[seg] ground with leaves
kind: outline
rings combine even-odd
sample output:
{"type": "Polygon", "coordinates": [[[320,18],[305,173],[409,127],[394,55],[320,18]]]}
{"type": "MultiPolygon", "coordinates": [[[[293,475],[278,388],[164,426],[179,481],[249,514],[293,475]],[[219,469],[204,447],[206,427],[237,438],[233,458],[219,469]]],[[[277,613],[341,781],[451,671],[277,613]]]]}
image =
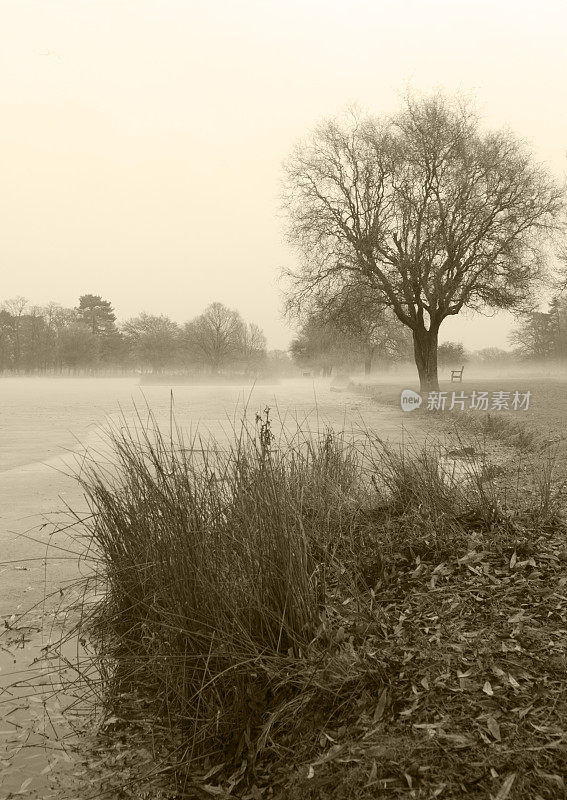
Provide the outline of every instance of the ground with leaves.
{"type": "Polygon", "coordinates": [[[345,636],[339,652],[356,663],[364,660],[368,675],[375,671],[377,682],[374,698],[360,685],[353,685],[349,711],[356,717],[338,729],[321,720],[318,756],[298,769],[285,796],[333,798],[391,796],[414,797],[538,797],[562,797],[567,766],[567,553],[564,535],[548,531],[535,540],[519,531],[507,536],[478,536],[467,552],[439,559],[423,556],[400,558],[391,577],[377,582],[372,613],[361,615],[356,607],[340,604],[338,618],[345,636]],[[359,633],[362,618],[365,630],[359,633]]]}
{"type": "MultiPolygon", "coordinates": [[[[162,797],[316,798],[334,800],[383,797],[422,798],[563,798],[567,768],[567,557],[564,531],[552,528],[535,535],[518,524],[510,529],[471,533],[467,546],[454,553],[428,553],[427,542],[416,542],[385,568],[361,605],[361,596],[329,598],[318,634],[307,653],[288,659],[287,702],[295,703],[293,718],[273,736],[272,745],[257,764],[252,757],[253,729],[232,760],[209,759],[185,781],[183,792],[162,797]]],[[[142,759],[151,778],[154,761],[148,746],[148,729],[127,733],[123,721],[114,718],[104,730],[115,752],[97,763],[109,783],[128,785],[142,759]]],[[[123,796],[138,796],[134,787],[123,796]]]]}
{"type": "MultiPolygon", "coordinates": [[[[460,427],[436,417],[433,425],[454,437],[443,449],[446,474],[439,480],[435,466],[439,452],[391,462],[389,493],[383,500],[354,510],[347,493],[339,505],[322,509],[349,532],[337,545],[334,577],[329,580],[313,632],[303,646],[260,654],[238,674],[242,691],[232,731],[207,727],[211,748],[194,759],[184,759],[191,736],[157,712],[143,691],[116,693],[83,737],[83,762],[75,769],[82,779],[82,797],[133,798],[152,800],[223,797],[244,800],[343,800],[380,797],[515,800],[566,797],[567,751],[567,548],[563,465],[552,460],[553,444],[539,434],[508,425],[474,427],[462,417],[460,427]]],[[[223,687],[223,675],[209,675],[223,687]]],[[[316,516],[314,531],[327,517],[316,516]]],[[[200,715],[210,699],[204,694],[200,715]]]]}

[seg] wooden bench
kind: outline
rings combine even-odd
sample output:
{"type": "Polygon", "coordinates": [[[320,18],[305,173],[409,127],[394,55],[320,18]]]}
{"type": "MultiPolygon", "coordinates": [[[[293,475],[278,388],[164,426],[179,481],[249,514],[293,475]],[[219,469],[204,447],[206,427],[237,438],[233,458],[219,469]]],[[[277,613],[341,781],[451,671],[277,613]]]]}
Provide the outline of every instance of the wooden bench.
{"type": "Polygon", "coordinates": [[[457,382],[457,381],[462,383],[462,379],[464,367],[464,365],[463,365],[460,370],[452,370],[451,373],[451,382],[457,382]]]}

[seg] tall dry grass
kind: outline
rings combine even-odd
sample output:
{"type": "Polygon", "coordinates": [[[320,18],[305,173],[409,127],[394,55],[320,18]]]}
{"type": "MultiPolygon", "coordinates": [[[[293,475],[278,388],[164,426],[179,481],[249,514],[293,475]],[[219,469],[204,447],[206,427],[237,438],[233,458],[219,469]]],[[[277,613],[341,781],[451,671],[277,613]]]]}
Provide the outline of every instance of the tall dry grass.
{"type": "Polygon", "coordinates": [[[99,558],[105,587],[105,598],[89,621],[89,635],[94,639],[112,703],[133,689],[151,705],[152,711],[186,734],[187,745],[181,757],[185,762],[217,747],[238,747],[241,735],[253,725],[254,709],[263,710],[270,687],[284,659],[296,657],[314,639],[330,583],[336,582],[341,570],[338,557],[352,525],[353,512],[366,490],[356,482],[359,469],[356,450],[329,433],[321,438],[286,434],[276,444],[267,412],[252,429],[246,423],[226,448],[211,439],[184,442],[179,430],[166,436],[151,419],[149,425],[130,426],[124,420],[109,431],[114,458],[110,469],[94,461],[82,469],[80,479],[93,514],[86,531],[99,558]]]}
{"type": "MultiPolygon", "coordinates": [[[[282,757],[295,728],[324,709],[328,718],[342,710],[363,690],[379,690],[381,677],[360,656],[336,651],[343,637],[335,611],[345,597],[358,603],[361,627],[370,624],[376,587],[393,577],[399,564],[422,554],[466,551],[472,531],[489,532],[510,518],[512,506],[482,462],[473,461],[457,472],[440,446],[390,448],[369,430],[354,438],[324,430],[321,434],[280,424],[277,436],[268,409],[252,423],[244,422],[227,443],[194,437],[188,443],[173,422],[166,433],[152,420],[129,425],[124,419],[108,431],[113,458],[105,467],[97,459],[82,467],[79,478],[93,514],[85,523],[89,546],[97,558],[105,596],[82,621],[79,631],[92,643],[106,711],[124,716],[132,711],[172,735],[167,758],[176,776],[186,775],[205,758],[234,764],[245,753],[250,767],[267,748],[282,757]]],[[[550,471],[543,483],[536,526],[555,513],[550,471]]]]}

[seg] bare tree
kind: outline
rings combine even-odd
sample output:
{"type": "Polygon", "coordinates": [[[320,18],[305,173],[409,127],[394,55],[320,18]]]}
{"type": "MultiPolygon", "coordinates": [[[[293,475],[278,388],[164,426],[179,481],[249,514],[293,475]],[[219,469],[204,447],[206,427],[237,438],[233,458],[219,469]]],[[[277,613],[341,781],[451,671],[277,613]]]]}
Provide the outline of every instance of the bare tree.
{"type": "Polygon", "coordinates": [[[345,336],[329,320],[318,318],[313,313],[306,320],[300,329],[296,337],[291,341],[289,350],[295,363],[299,366],[312,368],[325,377],[332,375],[333,368],[340,367],[346,362],[349,354],[349,349],[345,341],[345,336]]]}
{"type": "Polygon", "coordinates": [[[375,359],[379,356],[383,363],[389,363],[410,357],[411,352],[408,331],[397,319],[391,310],[366,283],[352,281],[330,296],[320,292],[313,295],[312,302],[307,309],[309,318],[315,318],[322,325],[326,320],[339,334],[343,333],[351,358],[358,350],[364,365],[365,374],[371,373],[375,359]]]}
{"type": "Polygon", "coordinates": [[[254,323],[250,323],[243,326],[241,342],[241,355],[248,371],[252,371],[258,368],[267,357],[267,342],[266,337],[260,327],[254,323]]]}
{"type": "Polygon", "coordinates": [[[289,218],[288,238],[304,257],[300,271],[289,275],[288,311],[295,312],[317,292],[331,296],[350,284],[366,285],[410,330],[422,390],[438,389],[437,354],[439,328],[445,319],[465,309],[522,308],[534,287],[545,275],[544,242],[558,228],[565,193],[509,131],[483,132],[468,103],[437,96],[423,99],[407,98],[402,112],[390,118],[350,115],[346,122],[328,121],[318,127],[309,141],[298,145],[285,166],[284,204],[289,218]]]}
{"type": "Polygon", "coordinates": [[[67,367],[75,372],[93,367],[98,357],[98,343],[96,337],[82,321],[76,320],[63,328],[60,333],[59,342],[59,357],[63,366],[67,367]]]}
{"type": "Polygon", "coordinates": [[[14,337],[14,368],[19,371],[21,360],[21,322],[24,312],[28,305],[29,301],[23,296],[18,296],[7,300],[3,304],[3,309],[9,313],[13,321],[14,337]]]}
{"type": "Polygon", "coordinates": [[[444,366],[458,367],[462,366],[469,361],[469,356],[462,342],[447,341],[438,346],[438,363],[444,366]]]}
{"type": "Polygon", "coordinates": [[[498,366],[511,363],[514,357],[511,352],[497,347],[490,347],[477,350],[473,355],[474,359],[480,362],[481,364],[491,366],[498,366]]]}
{"type": "Polygon", "coordinates": [[[221,303],[215,302],[206,308],[202,314],[185,325],[184,335],[185,345],[188,350],[196,354],[197,358],[209,366],[214,373],[241,354],[245,327],[243,320],[238,312],[228,308],[221,303]]]}
{"type": "Polygon", "coordinates": [[[174,361],[177,354],[180,332],[178,325],[165,315],[151,315],[143,312],[139,315],[125,322],[122,326],[123,335],[132,355],[144,366],[149,364],[153,372],[158,372],[174,361]]]}
{"type": "Polygon", "coordinates": [[[13,298],[7,299],[2,305],[4,309],[14,317],[21,317],[23,314],[29,303],[28,299],[22,296],[18,296],[13,298]]]}

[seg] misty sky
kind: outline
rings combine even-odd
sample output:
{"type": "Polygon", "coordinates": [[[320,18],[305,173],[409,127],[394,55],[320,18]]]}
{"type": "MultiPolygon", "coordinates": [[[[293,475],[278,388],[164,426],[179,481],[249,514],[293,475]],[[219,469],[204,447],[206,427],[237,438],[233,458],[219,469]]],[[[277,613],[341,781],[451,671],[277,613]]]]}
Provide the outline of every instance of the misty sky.
{"type": "MultiPolygon", "coordinates": [[[[120,319],[145,311],[166,314],[181,322],[197,314],[212,300],[224,302],[264,328],[271,347],[286,347],[292,334],[280,318],[279,269],[295,264],[294,254],[284,245],[278,203],[281,163],[294,143],[322,117],[335,114],[354,101],[373,112],[392,112],[407,85],[419,91],[440,88],[474,93],[486,121],[493,126],[507,125],[531,143],[535,152],[559,176],[566,174],[567,124],[565,80],[567,75],[567,3],[499,0],[189,0],[0,0],[0,301],[20,293],[40,304],[52,300],[75,306],[81,293],[98,293],[111,300],[120,319]]],[[[442,328],[441,339],[461,339],[467,347],[506,346],[509,317],[451,321],[442,328]]]]}

